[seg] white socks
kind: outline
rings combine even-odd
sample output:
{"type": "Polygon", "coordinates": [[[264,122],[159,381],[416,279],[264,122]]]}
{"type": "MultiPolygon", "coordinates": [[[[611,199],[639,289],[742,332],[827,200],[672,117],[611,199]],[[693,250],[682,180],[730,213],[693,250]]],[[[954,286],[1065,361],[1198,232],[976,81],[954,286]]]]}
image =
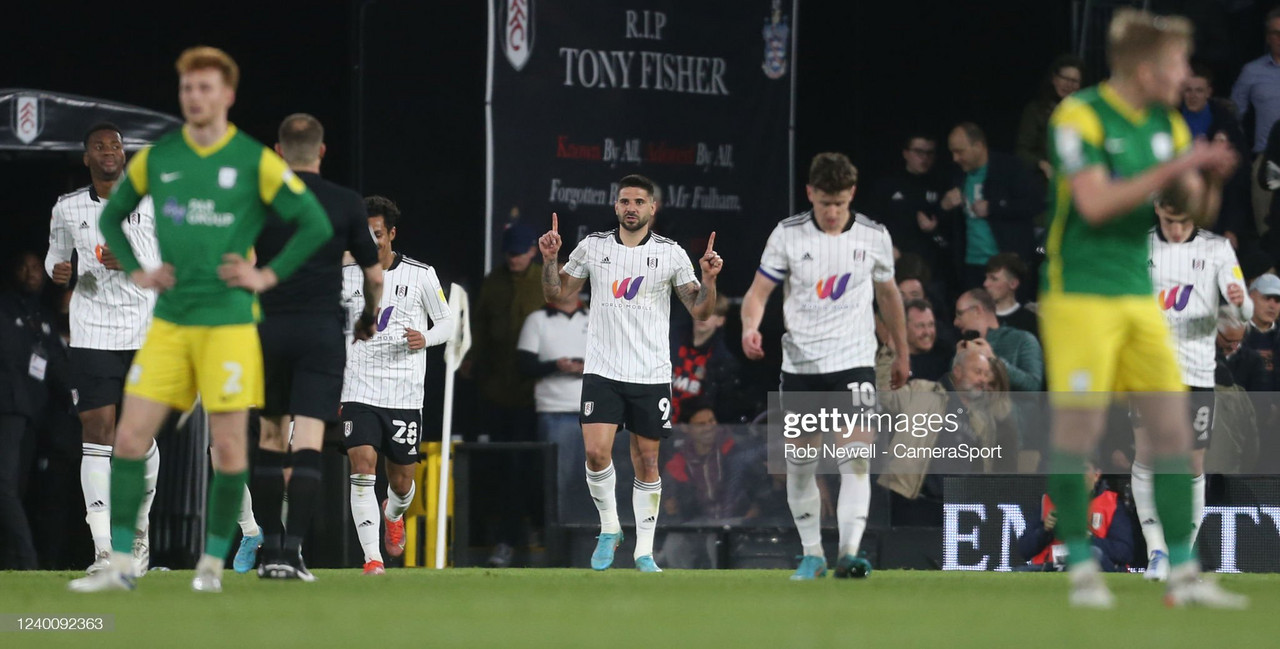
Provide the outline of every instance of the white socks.
{"type": "Polygon", "coordinates": [[[411,482],[409,491],[406,495],[402,497],[396,494],[395,490],[388,486],[388,502],[386,510],[386,515],[387,519],[393,522],[399,521],[412,502],[416,492],[416,483],[411,482]]]}
{"type": "Polygon", "coordinates": [[[808,556],[824,556],[821,540],[821,498],[816,479],[817,460],[796,462],[789,459],[787,463],[787,499],[803,548],[803,553],[808,556]]]}
{"type": "Polygon", "coordinates": [[[617,511],[616,496],[616,475],[612,462],[609,466],[598,472],[594,472],[588,467],[586,471],[587,481],[589,490],[599,514],[601,522],[601,532],[615,534],[621,532],[617,511]]]}
{"type": "Polygon", "coordinates": [[[143,499],[136,522],[135,531],[145,531],[149,529],[149,514],[155,498],[160,464],[160,456],[157,444],[154,440],[145,458],[145,490],[143,499]]]}
{"type": "Polygon", "coordinates": [[[258,535],[261,531],[254,516],[252,505],[252,497],[248,485],[246,484],[243,491],[242,502],[238,524],[244,537],[252,537],[258,535]]]}
{"type": "MultiPolygon", "coordinates": [[[[87,443],[82,443],[81,483],[86,506],[86,521],[89,525],[95,548],[95,554],[111,551],[110,526],[110,463],[113,450],[111,446],[87,443]]],[[[145,491],[134,529],[143,532],[149,529],[149,515],[156,492],[160,461],[158,447],[154,441],[145,458],[145,491]]]]}
{"type": "MultiPolygon", "coordinates": [[[[868,463],[867,459],[849,459],[839,463],[840,477],[840,489],[837,504],[837,517],[839,533],[839,555],[857,556],[866,525],[870,502],[871,488],[868,463]]],[[[866,443],[857,442],[846,445],[846,449],[854,450],[854,458],[861,458],[866,454],[866,443]]]]}
{"type": "MultiPolygon", "coordinates": [[[[1152,468],[1144,464],[1135,462],[1132,467],[1131,489],[1133,494],[1134,502],[1140,520],[1142,533],[1146,541],[1149,555],[1155,551],[1159,550],[1167,555],[1168,549],[1161,523],[1156,509],[1152,468]]],[[[1201,501],[1203,505],[1203,490],[1201,490],[1201,501]]]]}
{"type": "Polygon", "coordinates": [[[379,545],[379,537],[382,517],[380,513],[374,489],[376,476],[372,474],[351,474],[350,479],[350,496],[351,514],[364,555],[366,563],[370,561],[383,561],[379,545]]]}
{"type": "Polygon", "coordinates": [[[112,451],[112,446],[82,443],[81,481],[86,509],[86,521],[89,525],[95,548],[95,555],[111,551],[110,526],[110,463],[112,451]]]}
{"type": "Polygon", "coordinates": [[[637,559],[644,556],[653,554],[653,546],[661,497],[661,480],[650,483],[643,482],[636,478],[633,483],[633,509],[636,521],[636,543],[634,555],[637,559]]]}
{"type": "Polygon", "coordinates": [[[1202,474],[1192,479],[1192,492],[1191,496],[1193,532],[1190,541],[1194,550],[1195,545],[1204,515],[1206,491],[1206,482],[1205,475],[1202,474]]]}

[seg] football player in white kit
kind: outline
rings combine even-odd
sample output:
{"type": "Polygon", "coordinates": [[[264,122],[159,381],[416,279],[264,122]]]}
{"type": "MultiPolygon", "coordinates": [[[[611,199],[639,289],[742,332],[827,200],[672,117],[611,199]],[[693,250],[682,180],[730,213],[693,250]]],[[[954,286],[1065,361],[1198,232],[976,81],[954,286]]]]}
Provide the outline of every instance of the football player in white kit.
{"type": "Polygon", "coordinates": [[[662,490],[657,455],[661,438],[671,435],[671,366],[669,346],[670,295],[673,290],[696,320],[711,318],[716,301],[716,279],[724,262],[713,249],[715,232],[710,235],[706,251],[700,259],[702,282],[698,281],[688,254],[675,241],[650,232],[659,203],[658,187],[650,180],[637,174],[621,178],[615,207],[619,228],[591,234],[579,242],[561,271],[557,258],[561,243],[556,215],[552,215],[552,228],[538,240],[543,257],[543,290],[548,303],[579,292],[589,278],[592,288],[580,414],[587,457],[586,470],[588,486],[601,520],[601,533],[590,563],[595,571],[611,568],[616,550],[623,538],[616,507],[616,478],[611,455],[616,432],[621,426],[632,432],[630,448],[634,470],[633,501],[636,523],[635,566],[641,572],[662,572],[651,556],[662,490]]]}
{"type": "MultiPolygon", "coordinates": [[[[1211,441],[1215,410],[1214,375],[1216,364],[1216,339],[1220,294],[1243,322],[1252,318],[1253,309],[1235,253],[1227,239],[1197,227],[1191,218],[1187,203],[1190,195],[1184,183],[1177,183],[1157,197],[1155,208],[1159,223],[1150,232],[1151,253],[1149,270],[1157,300],[1169,325],[1184,384],[1188,386],[1191,426],[1193,434],[1192,470],[1192,522],[1198,533],[1205,506],[1204,456],[1211,441]]],[[[1132,469],[1132,492],[1148,548],[1149,562],[1145,577],[1149,580],[1166,580],[1169,572],[1168,551],[1156,507],[1150,449],[1145,446],[1146,436],[1136,435],[1135,460],[1132,469]]]]}
{"type": "MultiPolygon", "coordinates": [[[[150,323],[157,293],[134,285],[103,240],[98,219],[125,167],[125,153],[120,128],[106,121],[93,125],[85,135],[83,159],[93,182],[59,198],[53,209],[45,268],[56,284],[67,285],[72,277],[71,252],[78,252],[77,279],[70,306],[70,351],[74,397],[82,427],[81,481],[90,529],[95,548],[95,560],[86,572],[91,575],[106,567],[111,550],[110,479],[117,412],[123,396],[124,380],[150,323]]],[[[155,494],[159,465],[158,447],[153,443],[146,457],[144,500],[133,528],[135,575],[145,574],[149,561],[149,513],[155,494]]],[[[156,238],[152,200],[146,196],[124,225],[125,232],[143,266],[160,266],[160,255],[156,238]]]]}
{"type": "MultiPolygon", "coordinates": [[[[874,407],[876,385],[874,362],[878,345],[875,330],[875,304],[897,354],[892,367],[891,388],[905,384],[909,371],[903,303],[894,280],[893,246],[886,227],[850,209],[856,186],[857,170],[843,153],[820,153],[812,160],[806,192],[813,209],[780,221],[768,240],[756,276],[742,303],[742,347],[747,358],[757,360],[764,356],[759,327],[768,298],[778,284],[784,284],[784,316],[787,332],[782,336],[783,358],[780,392],[793,392],[852,392],[856,403],[874,407]]],[[[872,565],[858,553],[869,510],[871,490],[867,449],[874,440],[870,430],[847,431],[850,453],[838,462],[841,482],[837,504],[839,554],[834,575],[841,578],[868,576],[872,565]]],[[[828,570],[820,530],[821,498],[816,479],[817,458],[809,459],[787,458],[787,498],[803,547],[803,555],[792,580],[810,580],[823,576],[828,570]]]]}

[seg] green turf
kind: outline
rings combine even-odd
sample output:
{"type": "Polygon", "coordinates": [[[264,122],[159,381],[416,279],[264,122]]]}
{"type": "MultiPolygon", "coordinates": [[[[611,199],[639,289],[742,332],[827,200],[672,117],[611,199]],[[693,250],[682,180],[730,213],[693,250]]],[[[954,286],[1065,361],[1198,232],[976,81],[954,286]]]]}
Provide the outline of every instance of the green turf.
{"type": "Polygon", "coordinates": [[[1165,610],[1161,602],[1162,586],[1144,582],[1139,575],[1108,576],[1119,603],[1113,612],[1075,611],[1066,608],[1066,581],[1064,575],[877,571],[869,579],[790,582],[786,571],[670,571],[655,576],[620,570],[598,573],[587,570],[451,570],[394,570],[382,578],[364,577],[358,570],[316,571],[318,582],[263,582],[254,576],[227,573],[220,596],[189,591],[190,571],[149,573],[135,592],[82,595],[65,591],[72,573],[0,573],[0,614],[115,614],[115,631],[94,633],[0,631],[0,647],[231,647],[348,647],[366,649],[507,647],[674,648],[924,647],[934,649],[965,647],[1259,647],[1272,645],[1280,635],[1280,575],[1237,575],[1222,578],[1224,585],[1253,597],[1250,611],[1165,610]]]}

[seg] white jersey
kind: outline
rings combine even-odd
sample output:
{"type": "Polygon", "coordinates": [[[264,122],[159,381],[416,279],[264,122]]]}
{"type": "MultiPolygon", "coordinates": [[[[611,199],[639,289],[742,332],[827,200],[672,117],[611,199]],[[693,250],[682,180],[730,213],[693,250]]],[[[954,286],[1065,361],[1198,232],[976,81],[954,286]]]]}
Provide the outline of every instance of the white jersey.
{"type": "Polygon", "coordinates": [[[622,382],[644,384],[669,384],[672,379],[669,338],[671,293],[672,287],[698,283],[689,255],[673,240],[651,233],[636,247],[627,247],[621,241],[616,230],[589,234],[573,251],[562,270],[571,277],[589,280],[592,286],[587,345],[583,372],[622,382]]]}
{"type": "MultiPolygon", "coordinates": [[[[569,314],[552,307],[547,307],[531,313],[524,322],[518,339],[517,350],[537,354],[538,362],[554,362],[560,358],[585,359],[589,324],[589,312],[584,308],[580,308],[569,314]]],[[[534,391],[536,412],[541,413],[576,413],[581,405],[582,377],[556,372],[537,380],[534,391]]]]}
{"type": "Polygon", "coordinates": [[[1150,234],[1151,255],[1149,269],[1157,299],[1171,330],[1184,384],[1194,387],[1213,387],[1216,353],[1217,312],[1221,296],[1226,297],[1229,285],[1238,285],[1245,295],[1241,318],[1246,322],[1252,317],[1253,309],[1234,250],[1225,238],[1199,229],[1185,243],[1169,243],[1158,227],[1154,227],[1150,234]]]}
{"type": "Polygon", "coordinates": [[[799,374],[822,374],[873,366],[877,347],[873,309],[874,283],[892,281],[894,277],[893,253],[891,239],[885,227],[861,214],[855,214],[843,232],[834,236],[822,232],[811,212],[805,212],[781,221],[770,236],[761,259],[759,272],[775,282],[784,284],[784,318],[787,331],[782,338],[784,372],[799,374]]]}
{"type": "MultiPolygon", "coordinates": [[[[108,270],[98,258],[98,250],[106,244],[99,226],[99,218],[108,200],[99,197],[93,185],[59,197],[52,211],[48,251],[45,261],[46,272],[51,276],[57,263],[70,261],[73,249],[78,253],[78,277],[70,305],[70,347],[102,350],[136,350],[140,348],[149,325],[156,299],[156,292],[138,287],[124,271],[108,270]]],[[[161,264],[155,233],[154,211],[150,196],[145,196],[122,226],[137,259],[144,268],[154,268],[161,264]]]]}
{"type": "MultiPolygon", "coordinates": [[[[405,335],[408,328],[424,334],[427,347],[445,343],[453,334],[452,315],[435,271],[430,267],[406,256],[397,254],[396,259],[385,272],[382,293],[376,318],[376,333],[370,340],[353,342],[348,348],[341,400],[389,409],[420,410],[424,402],[426,361],[425,349],[410,350],[405,335]]],[[[352,263],[343,268],[343,300],[352,323],[364,310],[363,269],[352,263]]]]}

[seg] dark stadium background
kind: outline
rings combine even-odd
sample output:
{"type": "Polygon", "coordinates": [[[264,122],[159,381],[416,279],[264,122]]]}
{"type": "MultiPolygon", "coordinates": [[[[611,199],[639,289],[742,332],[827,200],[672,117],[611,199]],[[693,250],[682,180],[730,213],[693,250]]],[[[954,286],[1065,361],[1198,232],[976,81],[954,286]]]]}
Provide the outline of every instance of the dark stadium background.
{"type": "MultiPolygon", "coordinates": [[[[0,41],[0,87],[24,87],[108,98],[179,115],[173,61],[184,48],[203,43],[226,49],[239,62],[243,76],[231,119],[241,128],[269,145],[283,116],[298,111],[313,113],[326,125],[329,150],[322,172],[332,180],[395,199],[405,214],[396,247],[436,267],[443,283],[457,282],[474,294],[483,276],[485,149],[484,114],[488,1],[424,2],[405,0],[349,0],[257,2],[234,1],[194,7],[146,2],[88,6],[67,2],[24,3],[7,9],[10,34],[0,41]],[[364,7],[364,48],[362,165],[356,159],[356,33],[364,7]]],[[[974,120],[986,129],[993,149],[1011,151],[1022,108],[1039,90],[1050,60],[1071,48],[1072,0],[908,0],[860,2],[800,0],[798,26],[796,167],[797,207],[804,208],[803,184],[811,155],[828,149],[846,152],[860,168],[862,185],[901,164],[900,140],[908,131],[923,130],[939,137],[939,164],[951,164],[945,150],[946,131],[960,120],[974,120]]],[[[88,182],[78,155],[17,161],[0,156],[1,260],[21,249],[46,250],[49,210],[58,195],[88,182]]],[[[1262,52],[1262,18],[1270,1],[1169,0],[1152,2],[1153,8],[1192,14],[1198,26],[1198,56],[1214,66],[1219,94],[1226,94],[1241,63],[1262,52]]],[[[469,420],[467,382],[461,383],[457,425],[465,431],[469,420]]],[[[721,286],[722,293],[741,296],[747,286],[721,286]]],[[[438,417],[428,414],[427,434],[438,434],[438,417]]],[[[434,363],[428,380],[438,386],[439,364],[434,363]]],[[[1085,83],[1095,82],[1102,70],[1088,70],[1085,83]]],[[[729,259],[730,264],[756,264],[757,259],[729,259]]],[[[429,396],[428,413],[440,406],[429,396]]]]}
{"type": "MultiPolygon", "coordinates": [[[[330,150],[323,171],[331,179],[397,199],[406,216],[399,247],[438,267],[443,280],[474,287],[483,273],[484,133],[487,3],[380,0],[366,4],[363,171],[357,179],[354,150],[353,80],[359,1],[289,2],[222,2],[193,6],[153,3],[85,4],[64,2],[21,3],[6,9],[9,35],[0,40],[0,86],[45,89],[108,98],[177,114],[174,58],[187,45],[208,44],[224,48],[239,61],[243,78],[231,119],[249,133],[269,144],[281,118],[292,111],[312,112],[326,124],[330,150]]],[[[796,160],[827,149],[848,152],[862,171],[864,183],[898,162],[898,138],[917,127],[942,136],[957,120],[972,119],[987,129],[994,149],[1011,150],[1020,110],[1035,93],[1050,59],[1069,48],[1071,28],[1070,0],[835,2],[800,0],[796,160]]],[[[1,160],[0,216],[5,224],[4,257],[18,248],[44,249],[49,209],[57,195],[88,181],[79,161],[53,158],[37,163],[1,160]]],[[[1226,1],[1153,2],[1154,6],[1199,15],[1200,51],[1219,71],[1218,92],[1226,92],[1240,63],[1262,51],[1261,5],[1226,14],[1226,1]]],[[[741,294],[746,287],[723,287],[728,293],[741,294]]]]}

